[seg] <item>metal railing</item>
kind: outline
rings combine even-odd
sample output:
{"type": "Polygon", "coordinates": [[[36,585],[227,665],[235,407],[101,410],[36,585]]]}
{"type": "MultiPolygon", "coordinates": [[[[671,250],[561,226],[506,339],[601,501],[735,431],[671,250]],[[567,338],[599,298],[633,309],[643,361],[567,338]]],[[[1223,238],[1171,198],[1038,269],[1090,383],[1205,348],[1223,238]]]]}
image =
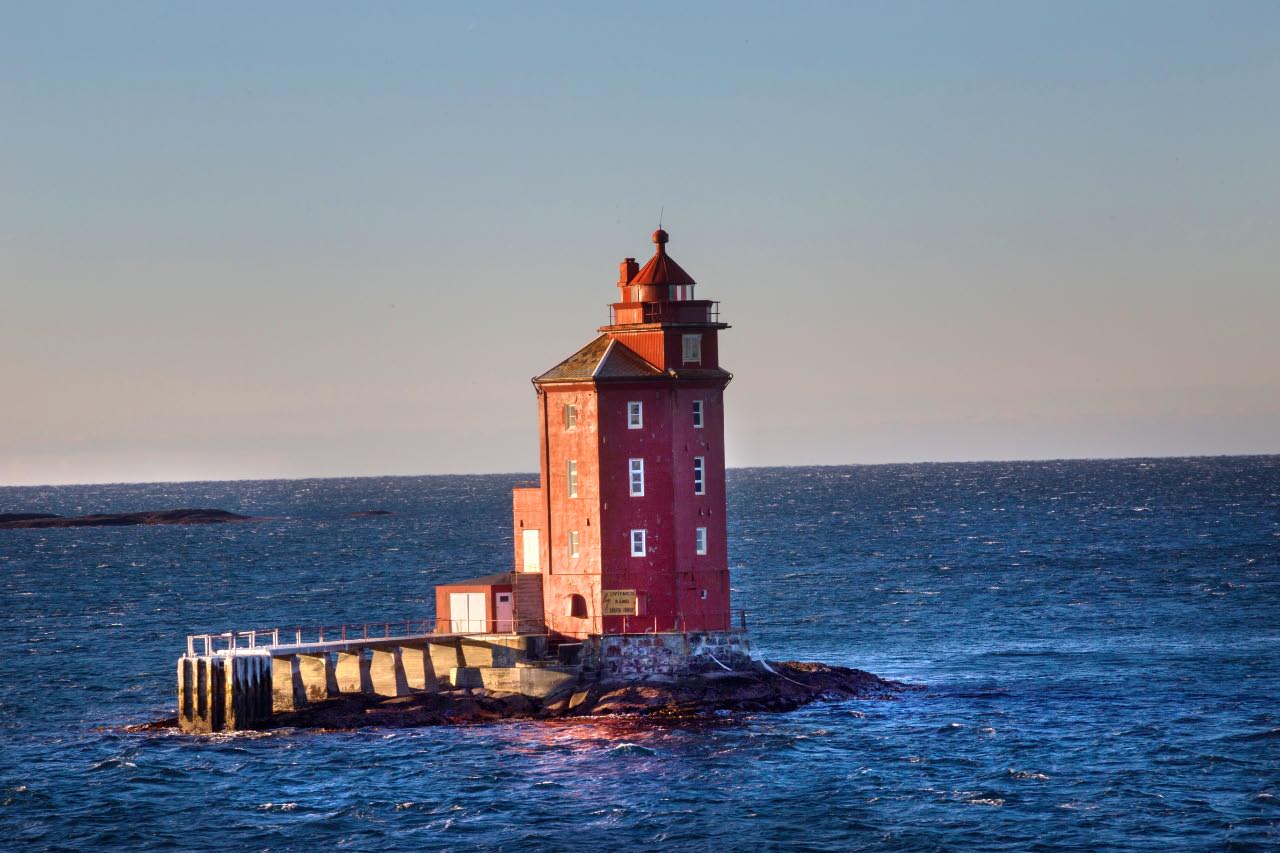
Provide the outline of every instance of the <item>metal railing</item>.
{"type": "Polygon", "coordinates": [[[640,322],[647,323],[669,322],[676,323],[697,323],[720,324],[720,301],[697,300],[682,301],[669,301],[634,303],[608,303],[609,319],[608,325],[619,325],[617,307],[624,304],[629,309],[640,308],[640,322]]]}
{"type": "Polygon", "coordinates": [[[187,656],[196,656],[195,645],[202,644],[202,655],[257,649],[268,649],[274,646],[302,645],[409,637],[424,637],[433,634],[433,619],[384,620],[380,622],[348,623],[336,625],[300,626],[289,629],[276,628],[187,635],[187,656]]]}
{"type": "MultiPolygon", "coordinates": [[[[437,617],[433,619],[424,618],[299,627],[289,629],[275,628],[187,635],[187,657],[197,657],[196,646],[201,645],[200,656],[281,647],[398,639],[415,639],[447,635],[518,634],[532,636],[545,636],[545,631],[520,630],[530,624],[515,618],[474,619],[437,617]]],[[[690,629],[683,616],[662,624],[657,616],[614,615],[596,615],[585,620],[589,633],[605,633],[605,620],[621,620],[621,634],[693,633],[702,630],[747,630],[746,610],[738,610],[739,628],[733,628],[734,611],[709,615],[725,617],[713,619],[702,613],[699,620],[702,624],[723,624],[724,628],[690,629]]],[[[619,633],[614,621],[611,633],[619,633]]]]}

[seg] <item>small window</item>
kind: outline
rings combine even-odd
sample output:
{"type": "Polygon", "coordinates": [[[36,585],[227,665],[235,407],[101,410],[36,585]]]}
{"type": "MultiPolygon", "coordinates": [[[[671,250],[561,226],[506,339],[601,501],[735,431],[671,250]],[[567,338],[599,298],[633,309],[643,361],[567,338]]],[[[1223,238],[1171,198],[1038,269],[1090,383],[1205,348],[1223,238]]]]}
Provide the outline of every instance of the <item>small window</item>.
{"type": "Polygon", "coordinates": [[[634,529],[630,531],[631,543],[631,556],[636,557],[643,557],[647,555],[646,544],[646,530],[642,529],[634,529]]]}
{"type": "Polygon", "coordinates": [[[578,497],[578,481],[576,460],[569,460],[567,463],[567,484],[568,496],[572,498],[578,497]]]}
{"type": "Polygon", "coordinates": [[[702,588],[700,596],[702,600],[706,600],[708,597],[708,590],[702,588]]]}
{"type": "Polygon", "coordinates": [[[565,599],[565,615],[569,617],[583,619],[588,618],[587,606],[585,597],[580,594],[569,594],[565,599]]]}
{"type": "Polygon", "coordinates": [[[694,493],[697,495],[705,495],[705,457],[699,456],[694,458],[693,462],[694,480],[694,493]]]}
{"type": "Polygon", "coordinates": [[[641,429],[643,426],[643,409],[642,402],[636,401],[632,401],[627,403],[627,423],[629,429],[641,429]]]}
{"type": "Polygon", "coordinates": [[[564,424],[566,430],[573,430],[576,426],[576,405],[572,404],[565,404],[563,408],[564,412],[564,424]]]}
{"type": "Polygon", "coordinates": [[[684,334],[682,338],[683,362],[686,364],[700,364],[702,360],[701,351],[701,342],[702,336],[699,334],[684,334]]]}
{"type": "Polygon", "coordinates": [[[695,541],[696,555],[707,555],[707,528],[703,527],[698,527],[695,531],[695,541]]]}
{"type": "Polygon", "coordinates": [[[693,427],[697,429],[703,428],[704,422],[704,405],[702,400],[694,400],[692,403],[692,419],[693,427]]]}
{"type": "Polygon", "coordinates": [[[579,532],[575,530],[568,532],[568,548],[570,557],[579,557],[579,532]]]}
{"type": "Polygon", "coordinates": [[[629,463],[630,496],[644,496],[644,460],[640,458],[631,458],[629,463]]]}

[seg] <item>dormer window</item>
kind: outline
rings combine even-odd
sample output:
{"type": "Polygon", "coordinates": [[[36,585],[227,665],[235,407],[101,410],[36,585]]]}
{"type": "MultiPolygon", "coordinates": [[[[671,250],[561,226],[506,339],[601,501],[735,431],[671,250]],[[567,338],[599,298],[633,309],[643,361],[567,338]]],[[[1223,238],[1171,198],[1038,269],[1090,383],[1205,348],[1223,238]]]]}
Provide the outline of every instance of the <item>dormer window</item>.
{"type": "Polygon", "coordinates": [[[682,352],[684,364],[701,364],[702,359],[701,348],[702,335],[698,334],[686,334],[682,336],[682,352]]]}
{"type": "Polygon", "coordinates": [[[643,426],[643,409],[642,402],[636,401],[632,401],[627,403],[627,425],[629,429],[641,429],[643,426]]]}

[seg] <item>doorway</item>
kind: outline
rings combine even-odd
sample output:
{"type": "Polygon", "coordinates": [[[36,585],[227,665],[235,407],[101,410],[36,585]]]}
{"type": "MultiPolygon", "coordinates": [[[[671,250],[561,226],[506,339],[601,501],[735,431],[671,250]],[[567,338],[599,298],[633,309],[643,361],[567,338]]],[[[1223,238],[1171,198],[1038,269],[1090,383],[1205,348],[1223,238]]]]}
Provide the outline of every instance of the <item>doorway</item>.
{"type": "Polygon", "coordinates": [[[509,633],[514,632],[512,592],[497,592],[496,597],[495,609],[496,633],[509,633]]]}

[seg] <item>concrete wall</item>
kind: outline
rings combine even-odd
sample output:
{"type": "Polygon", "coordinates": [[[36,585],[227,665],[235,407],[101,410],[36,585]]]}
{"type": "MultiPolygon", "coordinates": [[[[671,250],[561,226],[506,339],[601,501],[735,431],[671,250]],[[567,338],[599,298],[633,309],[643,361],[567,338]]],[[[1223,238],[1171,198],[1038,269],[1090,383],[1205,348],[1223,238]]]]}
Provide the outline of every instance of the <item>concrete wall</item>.
{"type": "Polygon", "coordinates": [[[578,684],[582,667],[553,665],[537,666],[520,664],[510,667],[478,667],[481,683],[485,689],[496,692],[517,693],[536,698],[544,698],[559,693],[566,692],[578,684]]]}

